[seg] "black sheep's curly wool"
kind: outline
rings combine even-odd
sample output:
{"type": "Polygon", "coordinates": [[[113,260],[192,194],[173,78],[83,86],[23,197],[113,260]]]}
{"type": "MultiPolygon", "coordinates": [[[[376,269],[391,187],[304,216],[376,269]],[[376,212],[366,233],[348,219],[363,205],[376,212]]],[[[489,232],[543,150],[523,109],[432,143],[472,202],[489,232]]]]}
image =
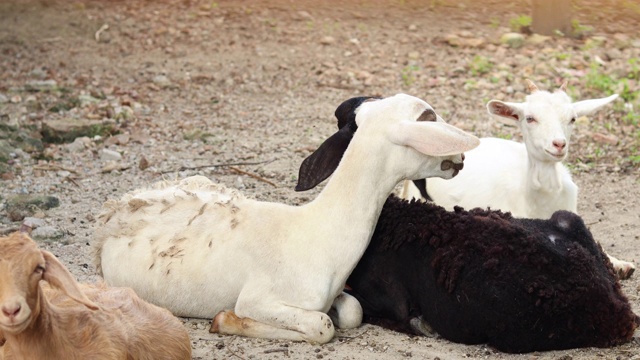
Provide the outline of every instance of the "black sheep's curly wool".
{"type": "Polygon", "coordinates": [[[515,219],[508,213],[479,209],[446,211],[437,205],[404,201],[392,195],[385,204],[369,247],[348,281],[368,316],[401,322],[420,314],[444,338],[463,343],[488,343],[505,352],[522,352],[590,346],[607,347],[627,341],[632,337],[638,321],[621,289],[610,263],[580,218],[575,214],[564,211],[556,212],[550,220],[515,219]],[[388,285],[395,288],[376,299],[376,294],[383,294],[388,285]],[[386,278],[382,282],[373,276],[386,278]]]}

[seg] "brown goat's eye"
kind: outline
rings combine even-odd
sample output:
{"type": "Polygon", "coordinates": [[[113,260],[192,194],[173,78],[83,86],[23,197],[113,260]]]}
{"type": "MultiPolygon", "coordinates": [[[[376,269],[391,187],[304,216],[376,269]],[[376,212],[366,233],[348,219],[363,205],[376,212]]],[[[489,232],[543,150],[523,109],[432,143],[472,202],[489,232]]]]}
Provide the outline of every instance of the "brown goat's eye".
{"type": "Polygon", "coordinates": [[[418,121],[429,121],[433,122],[437,121],[437,116],[435,112],[431,109],[428,109],[424,111],[417,120],[418,121]]]}
{"type": "Polygon", "coordinates": [[[43,266],[39,265],[38,264],[34,270],[34,274],[43,274],[45,270],[45,268],[43,266]]]}
{"type": "Polygon", "coordinates": [[[528,124],[529,123],[533,123],[537,122],[535,118],[532,116],[526,116],[526,118],[525,118],[528,124]]]}

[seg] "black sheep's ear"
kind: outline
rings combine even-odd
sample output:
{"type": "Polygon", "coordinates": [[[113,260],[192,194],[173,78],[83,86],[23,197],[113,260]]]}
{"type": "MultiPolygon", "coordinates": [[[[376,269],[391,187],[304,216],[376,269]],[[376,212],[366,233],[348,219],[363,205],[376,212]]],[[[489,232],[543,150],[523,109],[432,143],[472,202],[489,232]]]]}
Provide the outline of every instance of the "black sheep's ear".
{"type": "Polygon", "coordinates": [[[365,97],[355,97],[345,101],[339,105],[334,114],[338,121],[338,128],[341,129],[347,125],[356,126],[355,120],[356,112],[357,108],[363,103],[372,99],[380,99],[379,97],[367,96],[365,97]]]}
{"type": "Polygon", "coordinates": [[[330,176],[336,169],[353,136],[354,132],[350,126],[346,126],[323,142],[320,147],[304,160],[300,167],[299,171],[298,182],[294,191],[305,191],[313,188],[330,176]]]}
{"type": "Polygon", "coordinates": [[[427,192],[426,185],[426,179],[420,179],[418,180],[413,180],[414,185],[417,187],[422,197],[426,200],[433,201],[430,197],[427,192]]]}

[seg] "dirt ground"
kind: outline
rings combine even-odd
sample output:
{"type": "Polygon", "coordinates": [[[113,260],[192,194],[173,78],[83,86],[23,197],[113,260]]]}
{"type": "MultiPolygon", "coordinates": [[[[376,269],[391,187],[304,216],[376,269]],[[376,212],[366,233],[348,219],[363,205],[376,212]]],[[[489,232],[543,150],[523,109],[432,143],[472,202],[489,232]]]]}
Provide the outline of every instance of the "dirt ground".
{"type": "MultiPolygon", "coordinates": [[[[32,214],[42,220],[41,245],[53,251],[82,282],[98,280],[89,251],[95,219],[104,201],[155,181],[201,174],[260,199],[301,205],[319,192],[294,193],[298,166],[336,127],[333,111],[343,100],[360,95],[392,95],[401,91],[425,99],[449,122],[481,136],[518,137],[514,126],[488,117],[484,105],[491,98],[523,102],[525,94],[525,77],[547,90],[569,80],[569,94],[578,99],[609,96],[612,91],[626,92],[626,97],[589,118],[578,120],[568,161],[580,190],[579,212],[608,253],[627,261],[640,262],[640,132],[636,115],[640,50],[640,9],[635,1],[580,1],[575,16],[581,26],[590,26],[580,38],[527,36],[524,46],[514,48],[500,43],[500,37],[510,31],[511,20],[531,11],[529,1],[428,1],[390,0],[349,2],[296,0],[226,1],[172,0],[152,1],[91,1],[8,0],[0,2],[0,122],[36,130],[61,119],[87,119],[101,125],[106,120],[116,128],[114,135],[91,136],[72,143],[48,144],[42,152],[15,151],[10,162],[12,173],[0,181],[0,228],[4,233],[21,225],[4,208],[9,198],[17,194],[38,194],[58,197],[61,206],[32,214]]],[[[640,359],[640,331],[628,344],[608,349],[591,348],[515,355],[505,354],[483,345],[465,346],[436,337],[413,337],[365,324],[355,330],[338,331],[335,339],[325,346],[209,334],[209,320],[183,319],[192,339],[194,359],[449,359],[468,358],[525,359],[640,359]]],[[[636,312],[640,314],[640,281],[638,274],[621,283],[636,312]]]]}

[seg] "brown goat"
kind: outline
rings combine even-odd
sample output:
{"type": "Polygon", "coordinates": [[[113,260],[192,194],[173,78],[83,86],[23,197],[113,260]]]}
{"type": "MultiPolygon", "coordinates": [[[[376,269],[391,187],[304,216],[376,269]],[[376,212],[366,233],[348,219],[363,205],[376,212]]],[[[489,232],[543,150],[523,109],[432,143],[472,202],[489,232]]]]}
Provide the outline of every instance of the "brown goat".
{"type": "Polygon", "coordinates": [[[191,349],[188,334],[182,323],[167,310],[142,301],[130,288],[110,288],[103,284],[94,286],[77,283],[70,273],[50,252],[39,249],[34,241],[24,233],[17,232],[5,237],[0,237],[0,336],[7,340],[0,350],[0,359],[167,359],[191,359],[191,349]]]}

